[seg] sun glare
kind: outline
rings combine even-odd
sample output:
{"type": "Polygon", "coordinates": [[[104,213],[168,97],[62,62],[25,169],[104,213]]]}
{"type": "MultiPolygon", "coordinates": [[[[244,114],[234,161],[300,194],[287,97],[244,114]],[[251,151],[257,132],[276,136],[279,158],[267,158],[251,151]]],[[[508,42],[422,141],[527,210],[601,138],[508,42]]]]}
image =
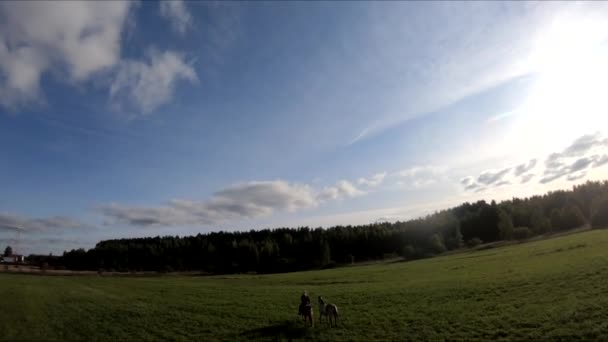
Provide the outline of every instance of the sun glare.
{"type": "Polygon", "coordinates": [[[559,146],[563,146],[577,136],[602,130],[608,126],[608,101],[604,93],[608,85],[608,45],[605,44],[608,33],[606,29],[596,23],[582,21],[576,22],[568,22],[561,25],[552,24],[548,33],[539,35],[534,52],[531,58],[533,71],[536,75],[535,83],[520,109],[519,122],[516,126],[513,137],[527,152],[533,145],[537,152],[546,152],[559,146]]]}

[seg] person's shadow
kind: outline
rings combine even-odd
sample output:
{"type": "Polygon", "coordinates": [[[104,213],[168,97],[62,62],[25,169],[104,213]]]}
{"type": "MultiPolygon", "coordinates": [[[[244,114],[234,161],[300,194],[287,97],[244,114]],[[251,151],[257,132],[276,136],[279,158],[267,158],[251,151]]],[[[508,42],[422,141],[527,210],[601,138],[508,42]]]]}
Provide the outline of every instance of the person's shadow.
{"type": "Polygon", "coordinates": [[[270,326],[250,330],[243,332],[240,336],[250,339],[274,340],[278,341],[287,340],[302,339],[313,336],[310,327],[305,327],[302,321],[295,322],[293,321],[283,321],[285,322],[269,325],[270,326]]]}

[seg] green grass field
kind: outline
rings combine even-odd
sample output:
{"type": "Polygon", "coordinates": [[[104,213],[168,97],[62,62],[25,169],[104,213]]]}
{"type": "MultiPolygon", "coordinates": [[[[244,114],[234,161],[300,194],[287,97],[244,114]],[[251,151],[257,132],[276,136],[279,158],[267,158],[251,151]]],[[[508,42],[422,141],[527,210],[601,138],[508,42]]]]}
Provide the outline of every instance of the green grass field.
{"type": "Polygon", "coordinates": [[[608,340],[608,230],[588,232],[501,248],[463,253],[424,260],[267,276],[183,277],[174,276],[152,277],[47,276],[0,274],[0,338],[4,340],[149,340],[172,339],[222,340],[257,339],[384,340],[486,340],[595,339],[608,340]],[[316,328],[304,328],[296,315],[299,296],[305,288],[315,298],[320,294],[338,305],[341,316],[338,329],[318,324],[318,312],[315,305],[316,328]]]}

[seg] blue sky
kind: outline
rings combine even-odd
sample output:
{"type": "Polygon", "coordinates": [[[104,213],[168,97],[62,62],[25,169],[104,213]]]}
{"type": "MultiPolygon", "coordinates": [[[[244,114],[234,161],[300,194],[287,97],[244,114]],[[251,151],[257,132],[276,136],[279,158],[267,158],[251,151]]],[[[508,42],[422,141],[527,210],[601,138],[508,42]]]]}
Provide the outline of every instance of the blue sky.
{"type": "Polygon", "coordinates": [[[602,3],[462,2],[285,2],[5,2],[0,3],[0,188],[0,243],[13,245],[20,231],[19,250],[24,253],[57,253],[76,247],[90,248],[101,239],[135,236],[196,234],[220,229],[244,229],[301,225],[322,226],[402,220],[467,201],[525,196],[570,186],[589,179],[606,179],[608,166],[608,104],[601,91],[608,85],[608,6],[602,3]]]}

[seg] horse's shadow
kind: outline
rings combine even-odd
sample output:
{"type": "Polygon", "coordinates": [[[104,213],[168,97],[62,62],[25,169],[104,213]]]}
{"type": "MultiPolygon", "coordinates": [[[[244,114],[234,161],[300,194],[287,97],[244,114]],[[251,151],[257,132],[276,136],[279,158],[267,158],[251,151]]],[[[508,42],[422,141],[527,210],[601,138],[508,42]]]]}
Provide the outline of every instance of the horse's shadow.
{"type": "Polygon", "coordinates": [[[260,328],[249,330],[242,333],[241,336],[250,339],[277,340],[289,340],[306,338],[311,336],[311,328],[303,326],[303,322],[285,321],[284,322],[275,324],[260,328]]]}

